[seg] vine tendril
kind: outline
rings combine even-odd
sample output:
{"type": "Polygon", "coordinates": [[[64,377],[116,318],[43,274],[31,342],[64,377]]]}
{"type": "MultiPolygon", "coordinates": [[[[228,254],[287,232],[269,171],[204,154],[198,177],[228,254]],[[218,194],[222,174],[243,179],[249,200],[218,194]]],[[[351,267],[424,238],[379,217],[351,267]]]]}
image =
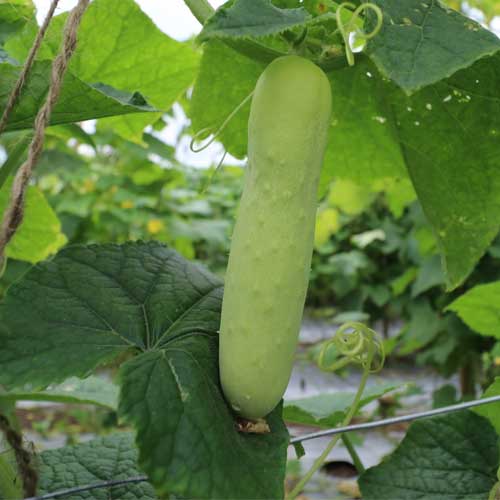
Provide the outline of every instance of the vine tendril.
{"type": "MultiPolygon", "coordinates": [[[[233,118],[253,96],[254,90],[249,94],[236,106],[212,135],[210,139],[202,145],[198,147],[194,145],[198,138],[211,130],[211,127],[203,128],[193,135],[190,145],[190,150],[194,153],[198,153],[209,147],[222,132],[233,118]]],[[[212,182],[216,174],[217,174],[221,167],[227,154],[227,150],[224,150],[223,154],[212,174],[202,186],[199,192],[200,194],[204,194],[212,182]]]]}
{"type": "Polygon", "coordinates": [[[254,92],[252,89],[252,92],[245,97],[233,110],[226,118],[215,132],[213,132],[212,136],[209,140],[199,147],[195,147],[195,142],[203,135],[210,131],[213,127],[207,127],[200,130],[193,136],[190,145],[190,150],[195,153],[198,153],[204,150],[211,145],[226,127],[232,119],[252,97],[254,92]]]}
{"type": "Polygon", "coordinates": [[[336,20],[339,31],[344,41],[346,56],[349,66],[354,66],[354,55],[350,46],[349,35],[353,32],[361,39],[368,40],[377,35],[383,24],[383,13],[379,6],[373,3],[366,2],[361,4],[357,7],[351,2],[343,2],[338,7],[336,11],[336,20]],[[376,22],[375,26],[371,32],[366,32],[354,25],[362,13],[367,10],[372,10],[376,16],[376,22]],[[349,20],[344,24],[341,15],[343,10],[348,8],[354,10],[349,20]]]}
{"type": "Polygon", "coordinates": [[[205,193],[213,181],[217,173],[218,173],[222,166],[227,154],[227,150],[224,150],[224,152],[219,161],[217,165],[211,174],[205,182],[204,182],[199,191],[200,196],[201,195],[205,194],[205,193]]]}
{"type": "MultiPolygon", "coordinates": [[[[330,371],[334,371],[350,363],[355,363],[361,365],[363,369],[361,380],[353,401],[341,424],[342,428],[348,425],[357,412],[369,375],[378,371],[382,368],[385,358],[383,346],[376,333],[365,325],[357,322],[350,322],[341,326],[336,332],[332,339],[326,342],[320,353],[318,364],[320,368],[330,371]],[[345,357],[328,366],[324,365],[324,358],[327,351],[333,343],[339,353],[345,357]]],[[[293,500],[299,495],[305,485],[322,465],[342,435],[337,433],[331,440],[323,452],[315,461],[310,469],[287,496],[287,500],[293,500]]]]}
{"type": "Polygon", "coordinates": [[[382,342],[376,332],[359,322],[347,322],[338,329],[333,337],[324,344],[319,354],[318,365],[323,371],[335,371],[351,363],[359,364],[370,373],[377,373],[382,367],[385,360],[385,354],[382,342]],[[332,344],[342,357],[329,365],[325,365],[325,357],[332,344]]]}

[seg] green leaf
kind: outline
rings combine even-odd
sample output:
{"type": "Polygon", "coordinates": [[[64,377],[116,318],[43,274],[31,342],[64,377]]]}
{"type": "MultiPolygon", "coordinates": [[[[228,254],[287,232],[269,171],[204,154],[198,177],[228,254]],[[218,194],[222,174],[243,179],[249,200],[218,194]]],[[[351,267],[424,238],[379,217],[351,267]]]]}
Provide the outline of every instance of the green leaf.
{"type": "MultiPolygon", "coordinates": [[[[24,219],[19,229],[6,247],[6,253],[8,257],[33,263],[38,262],[57,252],[67,241],[61,229],[61,224],[59,220],[43,194],[38,188],[31,186],[27,190],[24,219]]],[[[3,214],[9,202],[12,182],[8,182],[0,191],[0,214],[3,214]]]]}
{"type": "Polygon", "coordinates": [[[95,0],[88,9],[80,27],[78,46],[70,65],[71,71],[84,81],[95,82],[99,81],[130,92],[139,91],[158,109],[168,110],[172,105],[193,83],[199,62],[199,57],[191,42],[178,42],[163,33],[133,0],[95,0]],[[97,31],[101,36],[94,36],[97,31]]]}
{"type": "MultiPolygon", "coordinates": [[[[81,444],[45,451],[38,455],[40,480],[37,494],[41,495],[74,487],[91,485],[105,481],[125,479],[142,475],[137,466],[137,451],[134,444],[132,433],[117,433],[81,444]]],[[[90,498],[94,500],[156,500],[157,497],[152,486],[147,482],[113,487],[94,489],[89,493],[74,494],[71,498],[90,498]]]]}
{"type": "MultiPolygon", "coordinates": [[[[474,412],[489,420],[490,422],[496,430],[500,437],[500,402],[498,403],[492,403],[479,406],[473,409],[474,412]]],[[[500,377],[496,377],[494,381],[486,390],[482,396],[484,398],[496,396],[500,396],[500,377]]]]}
{"type": "MultiPolygon", "coordinates": [[[[50,125],[69,123],[108,116],[157,110],[147,104],[143,97],[136,94],[128,94],[108,86],[99,85],[93,86],[85,83],[70,73],[67,72],[61,94],[51,115],[50,125]]],[[[20,99],[10,116],[6,130],[18,130],[32,127],[35,117],[45,98],[50,81],[51,61],[41,61],[34,64],[25,85],[20,99]]],[[[4,61],[0,66],[0,73],[3,77],[0,81],[0,109],[4,106],[20,71],[20,67],[4,61]]]]}
{"type": "Polygon", "coordinates": [[[402,216],[405,209],[408,205],[416,199],[416,194],[413,186],[409,178],[390,178],[381,181],[380,183],[375,183],[377,188],[377,184],[381,185],[381,190],[385,191],[385,198],[389,209],[396,218],[400,218],[402,216]]]}
{"type": "Polygon", "coordinates": [[[359,184],[372,184],[374,180],[391,177],[406,178],[407,174],[401,149],[398,143],[397,127],[390,108],[390,86],[379,77],[376,70],[368,60],[359,58],[354,66],[328,73],[332,89],[332,123],[320,181],[323,190],[334,178],[350,179],[359,184]]]}
{"type": "Polygon", "coordinates": [[[500,340],[500,281],[476,286],[462,295],[450,304],[445,309],[455,311],[461,319],[471,328],[482,335],[495,337],[500,340]]]}
{"type": "MultiPolygon", "coordinates": [[[[78,46],[70,64],[70,71],[84,82],[102,82],[132,93],[138,91],[159,110],[167,111],[193,83],[199,65],[199,56],[192,42],[179,42],[164,34],[133,0],[96,0],[88,7],[79,29],[78,46]]],[[[140,115],[114,118],[102,125],[117,131],[122,136],[138,141],[145,126],[156,121],[159,115],[155,114],[138,114],[140,115]]],[[[48,39],[53,52],[58,50],[62,27],[67,15],[57,16],[51,27],[48,39]]]]}
{"type": "Polygon", "coordinates": [[[492,426],[484,419],[468,411],[456,413],[415,422],[411,426],[402,442],[394,452],[380,464],[367,470],[359,479],[360,489],[364,500],[396,499],[401,500],[415,500],[419,499],[432,500],[485,500],[496,481],[496,471],[499,462],[498,441],[497,435],[492,426]]]}
{"type": "Polygon", "coordinates": [[[318,210],[316,217],[314,236],[314,247],[319,248],[330,240],[330,237],[338,231],[341,225],[339,211],[333,208],[326,208],[318,210]]]}
{"type": "Polygon", "coordinates": [[[328,203],[333,206],[338,208],[343,212],[349,215],[358,215],[364,211],[373,201],[376,195],[369,187],[363,184],[359,184],[347,179],[337,179],[332,185],[328,197],[328,203]]]}
{"type": "Polygon", "coordinates": [[[417,355],[416,359],[418,366],[427,366],[432,365],[447,378],[456,373],[464,366],[471,363],[471,357],[475,356],[485,348],[482,345],[481,338],[473,332],[454,314],[450,314],[445,317],[444,329],[438,336],[417,355]]]}
{"type": "Polygon", "coordinates": [[[363,291],[366,291],[367,297],[371,299],[373,303],[379,307],[381,307],[388,303],[391,297],[390,288],[383,284],[377,285],[365,285],[362,287],[363,291]]]}
{"type": "MultiPolygon", "coordinates": [[[[353,402],[355,397],[355,392],[339,392],[335,393],[327,393],[300,399],[292,400],[286,400],[284,404],[283,418],[288,422],[297,424],[318,426],[326,428],[334,427],[342,421],[353,402]]],[[[388,383],[371,386],[366,390],[359,404],[359,409],[387,393],[400,388],[402,386],[388,383]]]]}
{"type": "Polygon", "coordinates": [[[405,99],[400,91],[393,94],[393,107],[398,125],[398,134],[411,178],[427,218],[434,228],[443,257],[447,287],[452,290],[466,278],[498,232],[500,216],[500,157],[497,153],[500,130],[500,100],[498,94],[500,83],[500,55],[483,59],[470,68],[459,72],[451,78],[421,91],[410,99],[405,99]],[[482,165],[479,174],[477,165],[482,165]]]}
{"type": "MultiPolygon", "coordinates": [[[[470,66],[480,58],[493,54],[500,49],[500,41],[497,36],[485,29],[478,23],[447,7],[437,0],[374,0],[383,9],[383,26],[380,32],[368,42],[367,53],[377,66],[381,73],[398,84],[406,93],[410,94],[425,86],[433,84],[452,75],[459,70],[470,66]]],[[[372,22],[368,23],[368,32],[373,27],[373,15],[370,15],[372,22]]]]}
{"type": "Polygon", "coordinates": [[[236,0],[231,6],[218,9],[214,15],[210,17],[199,36],[200,41],[205,41],[212,38],[224,38],[259,37],[274,34],[278,34],[288,29],[303,25],[312,17],[304,8],[282,9],[273,5],[270,0],[236,0]]]}
{"type": "Polygon", "coordinates": [[[432,408],[438,408],[450,405],[458,404],[459,400],[457,397],[457,389],[455,385],[450,384],[446,384],[433,391],[432,396],[432,408]]]}
{"type": "Polygon", "coordinates": [[[238,433],[232,413],[226,403],[219,384],[217,331],[219,327],[223,284],[218,278],[158,243],[137,243],[120,245],[76,246],[62,251],[52,260],[34,268],[19,282],[10,287],[4,302],[0,304],[0,366],[0,382],[10,388],[29,383],[36,388],[76,375],[84,376],[98,365],[128,351],[137,355],[122,365],[119,413],[123,420],[135,424],[140,455],[139,462],[159,491],[191,498],[281,498],[283,491],[288,434],[281,418],[281,406],[268,417],[272,433],[260,436],[238,433]]]}
{"type": "Polygon", "coordinates": [[[85,376],[95,367],[127,351],[147,350],[160,345],[165,335],[182,334],[196,329],[216,331],[218,326],[220,297],[222,288],[220,281],[208,272],[186,261],[175,252],[157,242],[94,246],[74,246],[61,251],[53,260],[36,266],[19,282],[12,286],[0,307],[0,343],[4,347],[0,352],[0,381],[9,388],[31,383],[36,388],[63,381],[71,376],[85,376]]]}
{"type": "Polygon", "coordinates": [[[443,285],[445,281],[441,265],[441,258],[437,255],[433,255],[423,260],[421,264],[415,281],[412,287],[412,297],[416,297],[426,291],[438,285],[443,285]]]}
{"type": "Polygon", "coordinates": [[[27,22],[35,22],[34,16],[35,12],[35,6],[31,0],[0,0],[0,47],[4,44],[6,40],[20,31],[27,22]]]}
{"type": "Polygon", "coordinates": [[[427,299],[422,299],[413,302],[410,306],[410,310],[411,320],[406,331],[403,334],[401,347],[399,351],[399,355],[407,355],[416,351],[427,345],[437,337],[439,333],[443,331],[446,326],[444,321],[436,311],[432,308],[427,299]]]}
{"type": "Polygon", "coordinates": [[[68,379],[62,384],[50,386],[41,391],[34,390],[30,385],[26,385],[21,389],[4,392],[0,392],[0,403],[4,401],[19,401],[23,400],[38,401],[49,401],[72,404],[91,404],[105,407],[113,410],[117,408],[118,404],[118,389],[116,385],[100,377],[95,376],[91,376],[85,379],[81,379],[74,377],[68,379]]]}
{"type": "Polygon", "coordinates": [[[395,296],[401,295],[415,278],[416,278],[417,274],[417,268],[413,267],[409,267],[401,276],[392,280],[390,284],[392,291],[395,296]]]}
{"type": "Polygon", "coordinates": [[[288,433],[281,419],[281,406],[266,418],[272,433],[259,435],[245,434],[237,431],[233,416],[221,393],[218,378],[218,345],[216,336],[194,332],[166,341],[161,351],[145,353],[124,364],[121,373],[123,385],[119,413],[126,421],[135,425],[138,431],[137,442],[140,451],[139,462],[160,493],[171,493],[190,498],[249,499],[283,498],[283,487],[288,439],[288,433]]]}
{"type": "Polygon", "coordinates": [[[144,130],[146,126],[156,122],[161,117],[161,113],[148,114],[142,113],[136,114],[110,117],[100,119],[97,124],[97,131],[112,132],[122,137],[139,145],[144,146],[143,137],[144,130]]]}

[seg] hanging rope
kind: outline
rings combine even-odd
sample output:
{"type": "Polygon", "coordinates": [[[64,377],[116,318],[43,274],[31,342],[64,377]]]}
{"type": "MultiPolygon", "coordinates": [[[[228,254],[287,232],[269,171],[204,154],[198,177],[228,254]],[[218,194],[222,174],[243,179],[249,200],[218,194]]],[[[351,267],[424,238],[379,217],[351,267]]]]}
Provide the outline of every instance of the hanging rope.
{"type": "MultiPolygon", "coordinates": [[[[64,75],[77,44],[77,31],[83,15],[88,5],[90,0],[80,0],[71,12],[66,23],[61,48],[52,65],[51,82],[46,100],[36,116],[34,126],[34,135],[29,147],[27,159],[19,169],[15,177],[8,206],[4,212],[2,224],[0,230],[0,269],[3,265],[5,247],[23,221],[25,194],[30,178],[42,151],[44,142],[45,130],[49,122],[51,113],[60,94],[64,75]]],[[[23,484],[24,495],[28,497],[36,494],[38,476],[32,461],[32,455],[22,447],[22,436],[13,429],[6,417],[0,414],[0,430],[14,451],[18,468],[23,484]]],[[[48,13],[30,51],[25,64],[10,96],[0,122],[0,134],[5,127],[9,116],[18,98],[59,0],[53,0],[48,13]]]]}
{"type": "Polygon", "coordinates": [[[24,215],[25,194],[30,178],[43,149],[45,130],[49,123],[51,113],[60,94],[64,75],[68,66],[71,57],[75,50],[77,41],[77,31],[83,15],[88,5],[90,0],[80,0],[71,12],[65,26],[61,48],[52,65],[51,81],[46,101],[36,116],[34,126],[34,135],[29,147],[27,159],[19,169],[15,177],[8,206],[4,213],[2,224],[0,228],[0,265],[3,261],[5,248],[22,222],[24,215]]]}
{"type": "Polygon", "coordinates": [[[18,99],[27,77],[30,71],[36,56],[54,13],[59,1],[60,0],[53,0],[45,18],[39,30],[27,57],[21,72],[9,97],[5,108],[0,119],[0,135],[2,134],[7,124],[8,118],[18,99]]]}

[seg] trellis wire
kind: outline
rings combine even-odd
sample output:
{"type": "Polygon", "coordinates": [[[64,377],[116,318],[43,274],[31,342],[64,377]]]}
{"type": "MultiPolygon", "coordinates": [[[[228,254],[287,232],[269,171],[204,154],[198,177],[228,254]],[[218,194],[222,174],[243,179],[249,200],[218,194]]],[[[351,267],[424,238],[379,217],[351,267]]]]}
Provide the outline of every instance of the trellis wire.
{"type": "Polygon", "coordinates": [[[290,440],[290,444],[293,444],[313,439],[337,434],[381,427],[385,426],[443,414],[455,412],[473,407],[496,402],[500,402],[500,395],[490,397],[434,409],[412,414],[359,424],[354,424],[344,427],[339,427],[295,437],[290,440]]]}
{"type": "Polygon", "coordinates": [[[119,486],[129,484],[144,482],[148,481],[148,478],[145,476],[137,476],[126,479],[120,480],[114,480],[106,481],[92,485],[88,485],[80,487],[76,487],[58,491],[59,492],[50,493],[39,496],[26,498],[23,500],[45,500],[59,498],[66,496],[91,490],[96,489],[119,486]]]}
{"type": "MultiPolygon", "coordinates": [[[[290,444],[293,444],[317,438],[336,434],[376,428],[433,416],[450,413],[463,410],[477,406],[500,402],[500,395],[457,404],[421,412],[360,424],[354,424],[344,427],[339,427],[295,437],[290,440],[290,444]]],[[[144,482],[148,481],[147,476],[137,476],[122,480],[113,480],[105,481],[91,485],[71,488],[34,497],[25,498],[24,500],[47,500],[59,498],[66,496],[91,490],[144,482]]]]}

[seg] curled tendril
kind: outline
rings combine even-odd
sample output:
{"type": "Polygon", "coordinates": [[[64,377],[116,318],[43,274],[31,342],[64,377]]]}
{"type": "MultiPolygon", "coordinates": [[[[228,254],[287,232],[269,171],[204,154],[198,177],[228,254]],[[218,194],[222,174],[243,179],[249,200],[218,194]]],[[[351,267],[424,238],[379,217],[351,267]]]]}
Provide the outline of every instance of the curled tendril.
{"type": "Polygon", "coordinates": [[[335,371],[351,363],[359,364],[370,373],[377,373],[382,367],[385,360],[385,354],[383,345],[377,333],[362,323],[354,322],[350,322],[343,325],[338,329],[333,337],[325,343],[319,355],[318,364],[321,370],[330,371],[335,371]],[[342,358],[328,365],[325,364],[325,356],[329,349],[333,345],[342,358]]]}
{"type": "Polygon", "coordinates": [[[252,98],[254,91],[253,91],[243,99],[233,110],[227,117],[215,132],[213,132],[211,138],[201,146],[195,148],[195,142],[202,136],[206,134],[211,132],[212,128],[204,128],[198,131],[192,138],[190,145],[190,150],[195,153],[201,152],[211,145],[226,127],[232,119],[251,98],[252,98]]]}
{"type": "Polygon", "coordinates": [[[205,193],[213,181],[216,175],[219,171],[222,166],[222,165],[227,154],[227,150],[224,150],[224,152],[216,167],[203,185],[199,191],[200,196],[201,195],[205,194],[205,193]]]}
{"type": "Polygon", "coordinates": [[[360,38],[367,40],[372,38],[377,35],[381,28],[383,23],[383,14],[381,9],[375,3],[363,3],[357,7],[352,2],[343,2],[338,7],[336,11],[336,21],[341,35],[344,41],[346,56],[349,66],[354,66],[354,55],[350,46],[349,36],[353,31],[360,38]],[[354,25],[360,16],[365,10],[372,10],[376,16],[376,24],[372,31],[368,33],[354,25]],[[355,9],[350,18],[345,25],[342,19],[342,11],[349,8],[350,9],[355,9]]]}

